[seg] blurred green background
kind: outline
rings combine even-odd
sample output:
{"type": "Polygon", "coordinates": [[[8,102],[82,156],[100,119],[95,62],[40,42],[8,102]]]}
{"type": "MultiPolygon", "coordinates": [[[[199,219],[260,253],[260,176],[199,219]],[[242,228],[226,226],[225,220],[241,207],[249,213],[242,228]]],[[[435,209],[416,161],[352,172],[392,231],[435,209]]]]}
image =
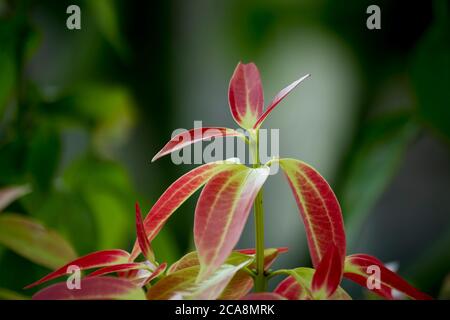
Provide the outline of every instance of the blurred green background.
{"type": "MultiPolygon", "coordinates": [[[[311,73],[312,77],[286,99],[281,107],[265,122],[265,127],[280,128],[280,155],[300,158],[316,167],[332,184],[343,207],[350,253],[363,252],[373,254],[386,262],[395,262],[399,273],[421,289],[433,295],[449,298],[450,267],[450,4],[444,0],[411,2],[405,1],[258,0],[208,0],[127,1],[123,0],[43,1],[0,0],[0,187],[29,184],[33,191],[3,210],[33,217],[63,235],[74,247],[78,255],[105,248],[130,248],[134,239],[134,202],[138,200],[146,212],[169,184],[192,167],[186,165],[174,166],[168,157],[150,165],[150,159],[169,139],[174,128],[192,128],[194,120],[202,120],[204,125],[236,127],[228,109],[227,96],[228,81],[238,61],[254,61],[260,69],[267,101],[282,88],[303,74],[311,73]],[[73,3],[81,7],[81,30],[68,30],[66,8],[73,3]],[[381,30],[368,30],[366,7],[376,3],[381,9],[381,30]]],[[[292,267],[310,264],[303,229],[291,192],[281,174],[266,183],[266,247],[288,246],[290,251],[279,259],[276,266],[292,267]]],[[[180,208],[154,242],[158,260],[172,262],[193,247],[192,230],[195,196],[180,208]]],[[[0,288],[31,295],[20,288],[49,272],[0,245],[0,288]]],[[[238,247],[254,247],[253,226],[251,220],[238,247]]],[[[363,293],[346,283],[347,288],[358,297],[364,297],[363,293]]]]}

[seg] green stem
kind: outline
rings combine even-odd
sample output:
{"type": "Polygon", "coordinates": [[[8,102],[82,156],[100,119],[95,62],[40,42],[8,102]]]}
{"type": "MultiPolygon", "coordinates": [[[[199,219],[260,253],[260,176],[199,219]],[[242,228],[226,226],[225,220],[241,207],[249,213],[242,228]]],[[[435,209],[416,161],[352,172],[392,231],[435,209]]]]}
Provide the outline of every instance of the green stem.
{"type": "MultiPolygon", "coordinates": [[[[263,197],[263,189],[261,188],[256,197],[254,203],[255,228],[256,254],[256,265],[255,288],[255,292],[262,292],[266,291],[267,287],[267,282],[266,275],[264,271],[264,220],[263,197]]],[[[257,130],[251,133],[251,146],[253,158],[253,167],[257,168],[261,165],[259,158],[259,133],[257,130]]]]}

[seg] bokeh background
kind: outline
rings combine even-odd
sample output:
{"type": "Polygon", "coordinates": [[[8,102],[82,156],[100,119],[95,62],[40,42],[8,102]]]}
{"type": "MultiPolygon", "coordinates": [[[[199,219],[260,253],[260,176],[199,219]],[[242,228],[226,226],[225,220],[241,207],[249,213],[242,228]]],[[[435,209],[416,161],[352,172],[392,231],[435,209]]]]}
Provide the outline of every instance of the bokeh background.
{"type": "MultiPolygon", "coordinates": [[[[312,77],[292,93],[265,123],[265,127],[280,128],[280,155],[303,159],[314,166],[328,179],[338,195],[344,213],[350,253],[363,252],[373,254],[397,267],[399,273],[425,292],[444,298],[450,298],[450,8],[448,1],[406,1],[258,0],[200,0],[130,1],[120,0],[50,1],[0,0],[0,187],[28,184],[33,191],[3,210],[29,216],[57,231],[72,244],[78,255],[105,248],[130,248],[134,239],[134,202],[139,201],[146,212],[169,184],[192,166],[174,165],[168,156],[151,165],[150,160],[177,128],[192,128],[194,120],[202,120],[204,125],[236,127],[228,109],[227,96],[228,81],[238,61],[254,61],[260,69],[267,101],[282,88],[303,74],[311,73],[312,77]],[[366,9],[371,3],[381,7],[381,30],[368,30],[366,9]],[[81,7],[81,30],[68,30],[66,9],[72,3],[81,7]]],[[[289,188],[281,174],[270,178],[265,190],[266,246],[288,246],[291,251],[280,258],[276,266],[290,267],[310,265],[302,224],[289,188]]],[[[180,208],[153,243],[159,261],[172,262],[193,247],[192,228],[196,195],[180,208]]],[[[33,292],[21,288],[50,271],[27,260],[0,243],[0,293],[11,298],[13,291],[27,297],[33,292]]],[[[251,219],[238,247],[253,247],[253,225],[251,219]]],[[[345,287],[359,299],[368,296],[346,282],[345,287]]]]}

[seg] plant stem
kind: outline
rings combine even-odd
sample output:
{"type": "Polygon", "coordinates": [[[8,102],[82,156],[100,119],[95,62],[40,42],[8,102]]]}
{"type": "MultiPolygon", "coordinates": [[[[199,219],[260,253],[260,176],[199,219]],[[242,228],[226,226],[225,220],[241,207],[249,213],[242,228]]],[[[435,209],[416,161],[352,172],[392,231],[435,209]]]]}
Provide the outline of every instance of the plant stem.
{"type": "MultiPolygon", "coordinates": [[[[254,203],[255,231],[256,253],[256,265],[255,288],[255,292],[262,292],[266,291],[267,285],[267,281],[264,269],[264,219],[263,196],[263,188],[261,188],[256,197],[254,203]]],[[[251,132],[251,146],[253,158],[253,167],[257,168],[261,165],[259,158],[259,134],[258,130],[251,132]]]]}

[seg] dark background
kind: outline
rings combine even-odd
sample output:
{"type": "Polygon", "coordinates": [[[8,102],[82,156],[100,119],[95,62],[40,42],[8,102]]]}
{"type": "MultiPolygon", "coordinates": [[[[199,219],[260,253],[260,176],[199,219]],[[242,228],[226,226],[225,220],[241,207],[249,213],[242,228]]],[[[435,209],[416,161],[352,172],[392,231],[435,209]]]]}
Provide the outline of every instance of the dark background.
{"type": "MultiPolygon", "coordinates": [[[[134,237],[134,203],[137,199],[147,211],[169,184],[192,167],[185,165],[175,166],[168,157],[150,165],[150,160],[170,137],[174,128],[192,128],[194,120],[202,120],[204,125],[236,127],[228,109],[227,96],[228,81],[238,61],[254,61],[260,69],[267,101],[286,85],[307,72],[313,76],[292,93],[264,124],[280,130],[280,156],[300,158],[316,167],[330,182],[337,194],[344,212],[350,253],[363,252],[373,254],[385,262],[395,262],[399,273],[421,289],[435,296],[450,297],[444,288],[445,277],[450,272],[450,6],[448,1],[321,1],[267,0],[114,1],[110,0],[70,1],[0,1],[0,186],[30,183],[34,192],[7,208],[7,212],[17,212],[34,217],[58,231],[71,242],[79,255],[105,248],[130,248],[134,237]],[[81,7],[81,30],[68,30],[66,9],[72,3],[81,7]],[[368,30],[366,8],[375,3],[381,8],[381,30],[368,30]]],[[[293,198],[283,176],[272,176],[265,189],[266,213],[266,247],[288,246],[291,251],[280,258],[276,266],[291,267],[309,265],[304,233],[293,198]]],[[[158,260],[172,262],[193,247],[192,229],[194,198],[180,208],[154,243],[158,260]]],[[[20,289],[48,271],[0,246],[0,287],[27,294],[20,289]]],[[[253,226],[251,222],[238,247],[254,247],[253,226]]],[[[358,298],[364,294],[349,286],[358,298]]]]}

